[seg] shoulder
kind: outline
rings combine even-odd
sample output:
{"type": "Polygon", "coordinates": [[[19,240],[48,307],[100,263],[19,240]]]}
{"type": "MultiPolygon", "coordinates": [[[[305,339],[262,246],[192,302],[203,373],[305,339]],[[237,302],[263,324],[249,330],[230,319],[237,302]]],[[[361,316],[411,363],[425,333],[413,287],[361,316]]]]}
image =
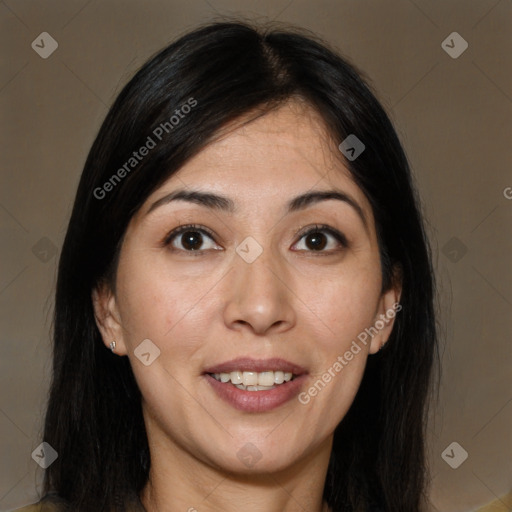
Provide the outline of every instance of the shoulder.
{"type": "Polygon", "coordinates": [[[66,512],[68,509],[65,501],[61,498],[52,496],[44,498],[37,502],[29,505],[24,506],[20,508],[12,510],[11,512],[66,512]]]}
{"type": "MultiPolygon", "coordinates": [[[[38,502],[15,509],[14,509],[9,512],[69,512],[70,510],[68,502],[62,498],[56,495],[52,495],[42,499],[38,502]]],[[[126,512],[145,512],[145,510],[137,497],[133,497],[126,508],[126,512]]]]}
{"type": "Polygon", "coordinates": [[[33,504],[24,506],[24,507],[13,510],[12,512],[63,512],[67,510],[58,504],[54,503],[48,503],[38,502],[33,504]]]}

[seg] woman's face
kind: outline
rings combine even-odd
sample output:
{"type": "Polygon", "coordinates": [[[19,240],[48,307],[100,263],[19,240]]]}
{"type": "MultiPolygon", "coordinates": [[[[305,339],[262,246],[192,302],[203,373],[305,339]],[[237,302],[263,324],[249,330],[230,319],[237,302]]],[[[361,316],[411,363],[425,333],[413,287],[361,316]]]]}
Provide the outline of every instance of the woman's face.
{"type": "Polygon", "coordinates": [[[358,390],[368,355],[377,351],[389,336],[393,323],[390,313],[400,294],[392,290],[381,296],[381,271],[374,221],[370,205],[339,159],[335,145],[329,145],[321,120],[312,110],[297,103],[290,103],[243,126],[234,126],[199,153],[151,195],[130,222],[121,250],[114,295],[103,289],[94,297],[98,320],[106,345],[116,339],[116,354],[128,356],[143,397],[143,408],[150,444],[174,457],[191,458],[213,467],[238,472],[283,470],[316,453],[328,458],[333,431],[348,410],[358,390]],[[238,389],[232,381],[252,385],[257,382],[266,388],[238,389]],[[290,371],[294,376],[290,382],[281,383],[290,371]],[[180,225],[195,225],[175,234],[180,225]]]}

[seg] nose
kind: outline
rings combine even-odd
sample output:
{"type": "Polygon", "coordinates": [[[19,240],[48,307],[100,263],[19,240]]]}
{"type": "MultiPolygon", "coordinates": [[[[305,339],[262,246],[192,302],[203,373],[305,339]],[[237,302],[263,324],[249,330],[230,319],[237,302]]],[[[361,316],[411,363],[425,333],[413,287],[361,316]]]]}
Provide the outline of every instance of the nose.
{"type": "Polygon", "coordinates": [[[293,305],[294,295],[292,289],[291,279],[284,262],[278,263],[266,249],[253,263],[248,263],[236,255],[232,270],[228,273],[227,292],[228,299],[224,309],[224,322],[230,328],[236,330],[250,329],[253,334],[266,335],[281,333],[291,329],[296,321],[296,315],[293,305]]]}

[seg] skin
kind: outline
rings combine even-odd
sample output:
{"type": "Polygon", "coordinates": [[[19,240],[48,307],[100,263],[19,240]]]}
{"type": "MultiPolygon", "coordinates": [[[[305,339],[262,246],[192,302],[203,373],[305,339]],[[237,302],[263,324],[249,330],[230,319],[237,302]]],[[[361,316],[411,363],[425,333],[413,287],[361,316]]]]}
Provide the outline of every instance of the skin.
{"type": "Polygon", "coordinates": [[[92,292],[97,321],[106,347],[115,339],[117,356],[128,356],[143,397],[143,409],[151,455],[150,478],[140,497],[147,511],[239,511],[242,504],[245,511],[328,511],[322,497],[334,430],[352,404],[360,384],[368,357],[387,341],[393,326],[392,318],[324,388],[305,405],[295,398],[271,411],[256,414],[236,410],[217,396],[202,375],[206,367],[242,356],[257,358],[281,357],[307,368],[308,374],[304,392],[350,348],[353,339],[398,303],[401,289],[398,285],[381,295],[381,269],[374,221],[370,203],[351,178],[317,113],[296,100],[245,124],[232,124],[149,197],[130,222],[122,246],[114,291],[106,284],[92,292]],[[147,213],[154,202],[181,187],[211,192],[232,198],[237,209],[233,214],[182,200],[166,203],[147,213]],[[348,203],[331,199],[285,215],[284,206],[293,197],[314,190],[335,190],[348,194],[362,207],[368,227],[348,203]],[[187,251],[183,234],[166,246],[162,241],[177,226],[190,223],[209,228],[215,236],[199,235],[200,251],[187,251]],[[315,232],[326,245],[316,251],[298,229],[324,223],[344,234],[350,244],[346,248],[325,231],[315,232]],[[248,235],[254,238],[264,250],[254,262],[248,263],[234,250],[248,235]],[[149,339],[162,351],[150,366],[143,365],[133,352],[143,339],[149,339]],[[250,469],[236,455],[248,442],[256,446],[262,457],[250,469]]]}

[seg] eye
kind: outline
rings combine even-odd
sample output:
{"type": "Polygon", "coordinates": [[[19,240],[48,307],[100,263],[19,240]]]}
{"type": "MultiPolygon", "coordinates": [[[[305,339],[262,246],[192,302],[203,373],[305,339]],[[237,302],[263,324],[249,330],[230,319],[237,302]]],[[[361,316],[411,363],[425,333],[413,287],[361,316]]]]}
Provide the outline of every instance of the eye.
{"type": "Polygon", "coordinates": [[[343,248],[347,248],[349,244],[345,236],[337,230],[326,225],[316,225],[301,234],[301,239],[298,243],[303,245],[295,250],[303,250],[317,252],[335,252],[340,250],[340,246],[343,248]]]}
{"type": "Polygon", "coordinates": [[[164,241],[165,246],[169,245],[174,249],[178,251],[192,252],[196,251],[199,252],[211,249],[217,250],[215,243],[205,247],[205,237],[214,242],[212,233],[207,228],[191,224],[181,226],[170,232],[166,237],[164,241]]]}

